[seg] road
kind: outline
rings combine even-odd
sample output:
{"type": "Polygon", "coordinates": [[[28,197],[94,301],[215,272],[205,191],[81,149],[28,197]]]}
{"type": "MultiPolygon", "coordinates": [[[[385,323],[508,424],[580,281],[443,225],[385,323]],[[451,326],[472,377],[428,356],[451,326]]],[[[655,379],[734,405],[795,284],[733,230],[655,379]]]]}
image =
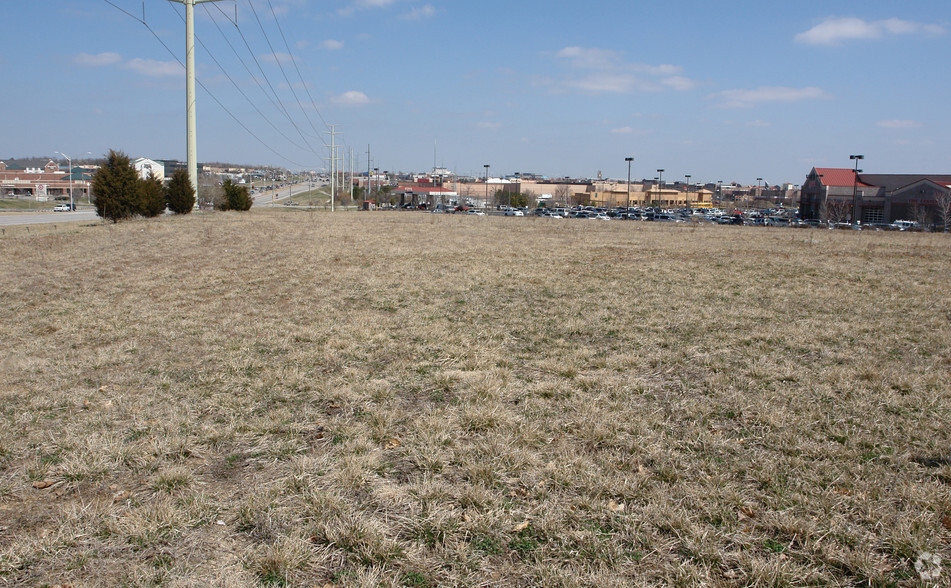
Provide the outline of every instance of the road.
{"type": "Polygon", "coordinates": [[[0,212],[0,226],[59,223],[83,221],[94,221],[99,218],[94,209],[88,210],[81,210],[73,212],[57,212],[47,211],[25,212],[0,212]]]}
{"type": "MultiPolygon", "coordinates": [[[[50,210],[39,210],[31,212],[12,212],[0,211],[0,226],[58,223],[86,221],[94,221],[99,219],[94,209],[85,209],[73,212],[54,212],[50,210]]],[[[297,194],[305,193],[311,189],[311,183],[302,183],[271,192],[264,192],[253,196],[254,206],[268,206],[272,204],[278,205],[297,194]]],[[[323,183],[313,183],[314,190],[323,185],[323,183]]]]}
{"type": "MultiPolygon", "coordinates": [[[[263,192],[253,196],[254,206],[269,206],[272,204],[281,204],[285,201],[293,198],[293,195],[304,193],[311,190],[311,183],[300,183],[289,187],[285,187],[279,190],[263,192]]],[[[325,185],[325,183],[313,183],[313,189],[317,189],[325,185]]]]}

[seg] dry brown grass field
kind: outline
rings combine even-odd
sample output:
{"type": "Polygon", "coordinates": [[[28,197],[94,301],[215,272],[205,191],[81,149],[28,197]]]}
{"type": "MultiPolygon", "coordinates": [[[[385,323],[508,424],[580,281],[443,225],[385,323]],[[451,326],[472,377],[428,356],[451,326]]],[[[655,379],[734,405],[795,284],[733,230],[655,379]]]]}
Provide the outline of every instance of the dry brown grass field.
{"type": "Polygon", "coordinates": [[[0,585],[337,586],[880,586],[949,585],[951,562],[951,236],[941,235],[480,217],[410,213],[327,213],[292,210],[254,211],[12,233],[0,241],[0,585]],[[943,558],[943,576],[921,566],[923,553],[943,558]]]}

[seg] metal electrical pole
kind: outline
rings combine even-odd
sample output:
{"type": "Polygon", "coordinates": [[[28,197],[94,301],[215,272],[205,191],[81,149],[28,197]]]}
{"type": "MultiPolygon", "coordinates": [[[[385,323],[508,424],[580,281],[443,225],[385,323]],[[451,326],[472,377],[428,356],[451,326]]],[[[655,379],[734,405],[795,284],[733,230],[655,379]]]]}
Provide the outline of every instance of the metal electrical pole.
{"type": "Polygon", "coordinates": [[[330,202],[331,200],[331,211],[334,212],[334,200],[336,193],[336,154],[335,135],[338,134],[335,130],[335,125],[328,125],[331,130],[327,134],[331,135],[330,171],[331,187],[330,202]]]}
{"type": "Polygon", "coordinates": [[[184,4],[186,16],[186,117],[187,166],[188,176],[196,195],[196,201],[198,194],[197,151],[197,126],[195,88],[194,30],[194,5],[199,3],[221,1],[219,0],[169,0],[184,4]]]}

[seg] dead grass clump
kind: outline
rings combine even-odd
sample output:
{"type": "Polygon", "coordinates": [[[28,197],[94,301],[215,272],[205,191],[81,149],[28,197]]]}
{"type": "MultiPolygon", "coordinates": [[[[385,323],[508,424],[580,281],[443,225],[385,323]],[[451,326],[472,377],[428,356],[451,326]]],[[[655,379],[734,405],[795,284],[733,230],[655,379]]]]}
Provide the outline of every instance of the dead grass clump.
{"type": "Polygon", "coordinates": [[[666,227],[645,223],[562,224],[407,213],[329,215],[296,211],[254,211],[246,216],[207,215],[0,238],[0,503],[0,584],[409,585],[915,585],[926,580],[914,565],[926,551],[951,561],[951,430],[951,303],[947,298],[951,257],[945,235],[752,230],[742,227],[666,227]],[[162,251],[183,252],[174,264],[162,251]]]}

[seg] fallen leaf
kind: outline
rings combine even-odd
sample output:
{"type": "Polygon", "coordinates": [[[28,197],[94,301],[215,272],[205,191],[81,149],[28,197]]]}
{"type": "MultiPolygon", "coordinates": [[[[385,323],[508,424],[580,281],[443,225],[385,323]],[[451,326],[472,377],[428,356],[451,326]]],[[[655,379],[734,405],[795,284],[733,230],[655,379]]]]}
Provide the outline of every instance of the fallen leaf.
{"type": "Polygon", "coordinates": [[[524,530],[529,526],[530,522],[526,520],[525,522],[520,523],[514,527],[513,527],[512,531],[515,532],[520,532],[524,530]]]}
{"type": "Polygon", "coordinates": [[[623,512],[625,509],[625,504],[618,503],[612,500],[608,504],[608,509],[614,512],[623,512]]]}
{"type": "Polygon", "coordinates": [[[131,496],[131,492],[123,490],[116,492],[113,496],[113,501],[120,501],[125,499],[131,496]]]}
{"type": "Polygon", "coordinates": [[[755,518],[756,514],[755,513],[751,508],[747,507],[741,507],[740,509],[740,513],[749,518],[755,518]]]}
{"type": "Polygon", "coordinates": [[[401,441],[399,439],[393,438],[394,439],[390,439],[384,446],[384,449],[392,449],[398,447],[402,445],[401,441]]]}
{"type": "Polygon", "coordinates": [[[45,489],[52,486],[56,483],[47,479],[42,481],[33,482],[32,487],[35,489],[45,489]]]}

